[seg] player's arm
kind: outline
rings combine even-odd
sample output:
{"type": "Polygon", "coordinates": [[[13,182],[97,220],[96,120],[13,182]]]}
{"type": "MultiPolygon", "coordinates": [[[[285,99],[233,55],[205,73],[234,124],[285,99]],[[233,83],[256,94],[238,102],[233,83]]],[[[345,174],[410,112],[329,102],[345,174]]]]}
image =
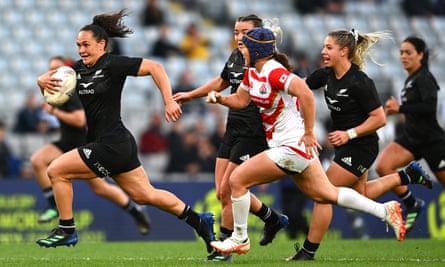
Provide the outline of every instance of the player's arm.
{"type": "Polygon", "coordinates": [[[219,76],[205,84],[191,91],[187,92],[180,92],[173,95],[173,99],[179,103],[182,103],[193,100],[193,99],[206,96],[209,92],[214,91],[220,92],[229,86],[229,83],[225,80],[220,77],[222,76],[219,76]]]}
{"type": "Polygon", "coordinates": [[[386,124],[386,120],[385,113],[383,107],[379,107],[369,112],[368,115],[369,117],[361,124],[355,127],[354,126],[355,133],[356,131],[357,136],[362,136],[370,134],[377,131],[378,129],[382,127],[386,124]]]}
{"type": "Polygon", "coordinates": [[[210,103],[219,103],[233,109],[240,109],[245,107],[249,104],[251,100],[249,92],[244,89],[240,86],[235,93],[228,95],[223,95],[218,92],[213,91],[208,94],[206,102],[210,103]]]}
{"type": "Polygon", "coordinates": [[[304,80],[297,76],[293,76],[288,89],[288,93],[298,98],[299,103],[300,111],[304,119],[305,132],[301,139],[300,138],[299,144],[304,143],[306,148],[306,152],[313,158],[318,152],[317,148],[321,150],[321,146],[317,141],[314,129],[315,125],[316,113],[316,109],[314,97],[313,93],[308,86],[304,80]]]}
{"type": "Polygon", "coordinates": [[[139,68],[138,72],[138,76],[144,76],[151,75],[153,80],[161,93],[164,103],[164,116],[167,121],[173,120],[174,121],[178,120],[182,112],[180,107],[178,103],[173,100],[172,94],[172,90],[171,85],[164,67],[160,64],[151,60],[143,59],[139,68]]]}

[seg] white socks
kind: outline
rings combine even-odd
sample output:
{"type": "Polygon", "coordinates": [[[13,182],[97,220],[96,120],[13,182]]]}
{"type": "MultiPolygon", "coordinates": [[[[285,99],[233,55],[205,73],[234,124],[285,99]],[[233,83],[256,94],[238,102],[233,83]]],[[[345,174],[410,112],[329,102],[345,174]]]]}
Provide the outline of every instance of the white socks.
{"type": "Polygon", "coordinates": [[[248,238],[247,231],[248,222],[248,218],[250,207],[251,197],[250,199],[250,194],[249,190],[246,194],[241,196],[237,198],[231,197],[234,223],[234,231],[232,236],[239,241],[243,241],[248,238]]]}
{"type": "Polygon", "coordinates": [[[381,219],[385,219],[386,212],[384,204],[376,202],[360,194],[356,191],[350,188],[343,187],[339,187],[339,191],[337,204],[342,207],[349,208],[367,213],[375,216],[381,219]]]}

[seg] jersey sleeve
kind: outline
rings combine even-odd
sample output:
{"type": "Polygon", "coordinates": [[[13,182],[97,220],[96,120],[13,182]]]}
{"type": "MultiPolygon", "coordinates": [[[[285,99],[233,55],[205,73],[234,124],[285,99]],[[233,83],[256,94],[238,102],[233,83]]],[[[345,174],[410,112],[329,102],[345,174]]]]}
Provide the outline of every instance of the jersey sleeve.
{"type": "Polygon", "coordinates": [[[381,106],[381,102],[374,83],[371,79],[365,76],[360,77],[362,78],[357,79],[352,88],[352,93],[359,103],[361,108],[368,113],[377,108],[381,106]]]}
{"type": "Polygon", "coordinates": [[[239,87],[242,87],[240,88],[246,91],[249,91],[250,88],[249,83],[250,85],[249,80],[249,73],[250,69],[248,67],[245,71],[243,79],[239,87]]]}
{"type": "Polygon", "coordinates": [[[315,90],[326,85],[327,83],[328,75],[329,73],[327,68],[323,68],[319,69],[310,74],[306,79],[306,83],[311,90],[315,90]]]}
{"type": "Polygon", "coordinates": [[[284,91],[285,93],[289,93],[288,92],[289,85],[292,79],[295,75],[290,72],[286,69],[282,68],[278,68],[271,71],[268,78],[271,87],[277,90],[284,91]]]}
{"type": "Polygon", "coordinates": [[[437,92],[440,88],[435,79],[430,73],[426,72],[422,75],[419,75],[415,81],[415,86],[420,97],[417,102],[413,103],[405,104],[407,103],[401,105],[399,111],[401,113],[421,113],[436,112],[437,106],[437,92]]]}
{"type": "Polygon", "coordinates": [[[228,81],[229,81],[230,77],[229,76],[229,70],[227,65],[230,64],[229,61],[227,61],[224,66],[223,70],[221,71],[220,76],[223,80],[228,81]]]}
{"type": "Polygon", "coordinates": [[[123,76],[137,76],[139,69],[143,59],[139,57],[131,57],[116,55],[111,55],[115,57],[115,59],[110,61],[112,65],[113,63],[113,67],[111,68],[116,75],[123,76]]]}
{"type": "Polygon", "coordinates": [[[427,102],[432,100],[430,99],[432,99],[436,100],[437,96],[437,92],[439,89],[439,87],[436,81],[432,75],[428,75],[424,74],[426,75],[421,75],[417,78],[416,82],[416,86],[419,88],[419,92],[421,97],[420,101],[425,101],[427,102]]]}

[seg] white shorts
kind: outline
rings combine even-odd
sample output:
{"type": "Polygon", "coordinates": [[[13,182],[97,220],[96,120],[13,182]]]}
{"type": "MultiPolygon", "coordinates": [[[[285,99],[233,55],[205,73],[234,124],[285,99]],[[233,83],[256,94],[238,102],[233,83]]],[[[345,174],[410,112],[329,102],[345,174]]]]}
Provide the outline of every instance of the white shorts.
{"type": "Polygon", "coordinates": [[[287,146],[280,146],[278,147],[271,148],[265,151],[266,155],[277,165],[286,171],[294,173],[300,173],[306,169],[306,168],[313,159],[309,159],[309,158],[302,155],[303,152],[298,153],[295,148],[293,149],[287,146]]]}

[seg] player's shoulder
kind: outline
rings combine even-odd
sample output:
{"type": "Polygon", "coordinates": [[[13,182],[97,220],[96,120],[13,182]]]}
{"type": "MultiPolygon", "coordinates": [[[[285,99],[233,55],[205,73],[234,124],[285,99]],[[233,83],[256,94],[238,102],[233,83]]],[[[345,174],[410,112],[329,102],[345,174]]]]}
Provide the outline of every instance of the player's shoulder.
{"type": "Polygon", "coordinates": [[[353,64],[350,69],[349,74],[350,83],[355,84],[362,85],[370,83],[373,83],[373,79],[369,77],[365,71],[360,69],[357,65],[353,64]]]}
{"type": "Polygon", "coordinates": [[[232,50],[232,51],[227,61],[227,63],[234,63],[238,65],[244,65],[244,58],[241,52],[237,47],[236,49],[232,50]]]}

